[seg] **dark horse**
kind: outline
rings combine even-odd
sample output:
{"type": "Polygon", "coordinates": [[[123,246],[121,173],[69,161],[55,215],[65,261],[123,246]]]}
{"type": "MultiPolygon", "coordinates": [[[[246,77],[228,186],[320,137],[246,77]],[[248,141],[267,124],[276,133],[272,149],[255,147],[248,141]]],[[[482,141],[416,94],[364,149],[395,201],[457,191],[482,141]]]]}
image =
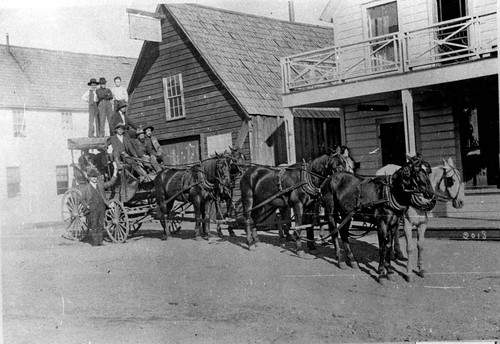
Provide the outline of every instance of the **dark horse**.
{"type": "Polygon", "coordinates": [[[164,231],[163,236],[164,241],[170,235],[166,221],[167,221],[175,201],[186,202],[192,203],[194,209],[195,219],[195,239],[201,240],[201,222],[209,238],[211,232],[207,229],[207,208],[209,202],[229,193],[230,189],[230,173],[228,161],[224,156],[216,155],[216,157],[207,159],[198,164],[187,169],[174,168],[170,168],[163,171],[155,177],[155,192],[157,203],[157,218],[159,219],[164,231]]]}
{"type": "Polygon", "coordinates": [[[409,159],[407,163],[391,176],[383,176],[367,178],[344,172],[335,173],[331,178],[324,183],[321,189],[322,193],[322,199],[335,247],[335,254],[341,268],[346,268],[339,246],[337,234],[339,230],[349,264],[354,268],[358,266],[349,244],[349,228],[352,215],[356,213],[363,215],[367,221],[377,225],[379,246],[379,282],[384,283],[383,277],[392,278],[393,272],[390,268],[390,261],[393,239],[398,227],[399,220],[404,214],[408,206],[416,206],[413,201],[414,195],[419,194],[431,201],[434,197],[434,190],[429,179],[431,171],[430,165],[417,156],[409,159]],[[336,226],[340,223],[340,229],[336,226]]]}
{"type": "MultiPolygon", "coordinates": [[[[303,256],[300,234],[303,221],[303,215],[312,214],[320,194],[319,188],[329,174],[345,168],[345,164],[338,151],[330,154],[325,154],[313,160],[310,164],[296,163],[290,166],[277,168],[262,166],[251,166],[243,175],[240,182],[242,196],[243,214],[245,218],[247,241],[249,250],[254,250],[258,241],[256,227],[257,221],[279,209],[281,217],[284,223],[290,223],[290,208],[293,208],[295,216],[296,234],[295,239],[298,256],[303,256]]],[[[314,250],[314,232],[308,229],[307,234],[309,249],[314,250]]]]}

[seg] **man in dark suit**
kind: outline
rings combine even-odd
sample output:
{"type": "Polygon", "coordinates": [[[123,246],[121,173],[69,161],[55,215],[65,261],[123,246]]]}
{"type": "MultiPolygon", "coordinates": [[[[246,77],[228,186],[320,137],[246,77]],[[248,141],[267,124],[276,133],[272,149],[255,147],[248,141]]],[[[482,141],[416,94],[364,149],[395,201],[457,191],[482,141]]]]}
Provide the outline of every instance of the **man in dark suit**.
{"type": "Polygon", "coordinates": [[[117,177],[117,168],[115,168],[112,178],[108,182],[104,182],[103,178],[98,178],[100,175],[98,171],[92,168],[88,173],[89,183],[84,186],[81,191],[82,196],[81,201],[84,208],[87,212],[87,226],[91,232],[92,238],[91,246],[102,246],[104,231],[104,220],[106,209],[108,202],[103,190],[115,184],[117,177]]]}
{"type": "MultiPolygon", "coordinates": [[[[127,104],[125,101],[117,101],[116,110],[111,119],[110,131],[115,128],[118,123],[124,123],[124,134],[128,136],[132,139],[136,137],[135,133],[138,128],[134,121],[130,119],[128,115],[126,114],[127,104]]],[[[115,132],[109,133],[112,137],[115,133],[115,132]]]]}
{"type": "Polygon", "coordinates": [[[113,115],[111,100],[113,99],[113,95],[110,89],[106,88],[106,80],[103,76],[99,80],[100,87],[96,89],[96,93],[98,100],[99,125],[98,137],[105,137],[105,123],[107,119],[110,131],[112,131],[111,121],[112,113],[113,115]]]}
{"type": "Polygon", "coordinates": [[[124,129],[125,127],[123,123],[118,123],[115,127],[116,134],[110,138],[110,143],[112,147],[112,155],[113,159],[118,165],[121,170],[123,161],[124,162],[132,166],[132,167],[143,179],[147,179],[147,174],[144,169],[133,144],[132,139],[124,134],[124,129]]]}

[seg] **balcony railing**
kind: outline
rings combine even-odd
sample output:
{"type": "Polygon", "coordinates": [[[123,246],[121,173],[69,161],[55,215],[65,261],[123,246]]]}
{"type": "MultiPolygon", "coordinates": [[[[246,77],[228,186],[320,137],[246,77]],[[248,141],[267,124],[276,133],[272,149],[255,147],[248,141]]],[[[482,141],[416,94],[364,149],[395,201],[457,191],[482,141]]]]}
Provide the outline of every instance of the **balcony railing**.
{"type": "Polygon", "coordinates": [[[496,11],[482,15],[462,17],[428,26],[420,29],[389,34],[350,44],[331,47],[287,57],[281,60],[285,93],[317,87],[340,84],[348,82],[371,78],[382,75],[388,75],[408,72],[416,69],[433,68],[447,64],[463,62],[492,56],[497,53],[496,11]]]}

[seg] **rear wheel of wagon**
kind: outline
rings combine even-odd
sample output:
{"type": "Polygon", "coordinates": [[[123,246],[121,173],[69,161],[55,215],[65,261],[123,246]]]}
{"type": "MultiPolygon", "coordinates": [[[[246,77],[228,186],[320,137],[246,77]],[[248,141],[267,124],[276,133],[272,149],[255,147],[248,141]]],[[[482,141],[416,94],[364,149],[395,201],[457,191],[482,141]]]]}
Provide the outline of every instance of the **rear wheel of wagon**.
{"type": "Polygon", "coordinates": [[[110,200],[108,208],[106,211],[105,220],[105,227],[110,239],[114,242],[119,243],[125,242],[129,234],[129,220],[123,203],[117,200],[110,200]]]}
{"type": "Polygon", "coordinates": [[[81,194],[79,190],[75,188],[71,188],[66,191],[62,198],[61,209],[62,219],[66,227],[66,233],[62,235],[64,238],[72,240],[78,240],[83,241],[89,232],[86,222],[85,210],[81,202],[81,194]]]}

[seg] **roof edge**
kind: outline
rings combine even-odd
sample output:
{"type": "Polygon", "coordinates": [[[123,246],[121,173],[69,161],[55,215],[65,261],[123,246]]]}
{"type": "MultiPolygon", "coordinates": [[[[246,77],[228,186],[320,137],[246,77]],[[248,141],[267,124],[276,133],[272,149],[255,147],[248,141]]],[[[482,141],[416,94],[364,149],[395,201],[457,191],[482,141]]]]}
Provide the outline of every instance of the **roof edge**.
{"type": "MultiPolygon", "coordinates": [[[[194,41],[187,31],[175,16],[168,8],[168,4],[161,4],[170,14],[182,31],[188,38],[190,42],[198,52],[200,56],[207,65],[216,76],[221,82],[224,87],[242,110],[244,113],[245,117],[243,120],[251,119],[251,117],[247,109],[246,109],[228,86],[225,81],[217,72],[213,67],[209,61],[205,58],[198,46],[194,41]]],[[[192,3],[188,5],[193,5],[192,3]]],[[[212,9],[219,10],[214,8],[212,9]]],[[[213,7],[208,7],[211,8],[213,7]]]]}

